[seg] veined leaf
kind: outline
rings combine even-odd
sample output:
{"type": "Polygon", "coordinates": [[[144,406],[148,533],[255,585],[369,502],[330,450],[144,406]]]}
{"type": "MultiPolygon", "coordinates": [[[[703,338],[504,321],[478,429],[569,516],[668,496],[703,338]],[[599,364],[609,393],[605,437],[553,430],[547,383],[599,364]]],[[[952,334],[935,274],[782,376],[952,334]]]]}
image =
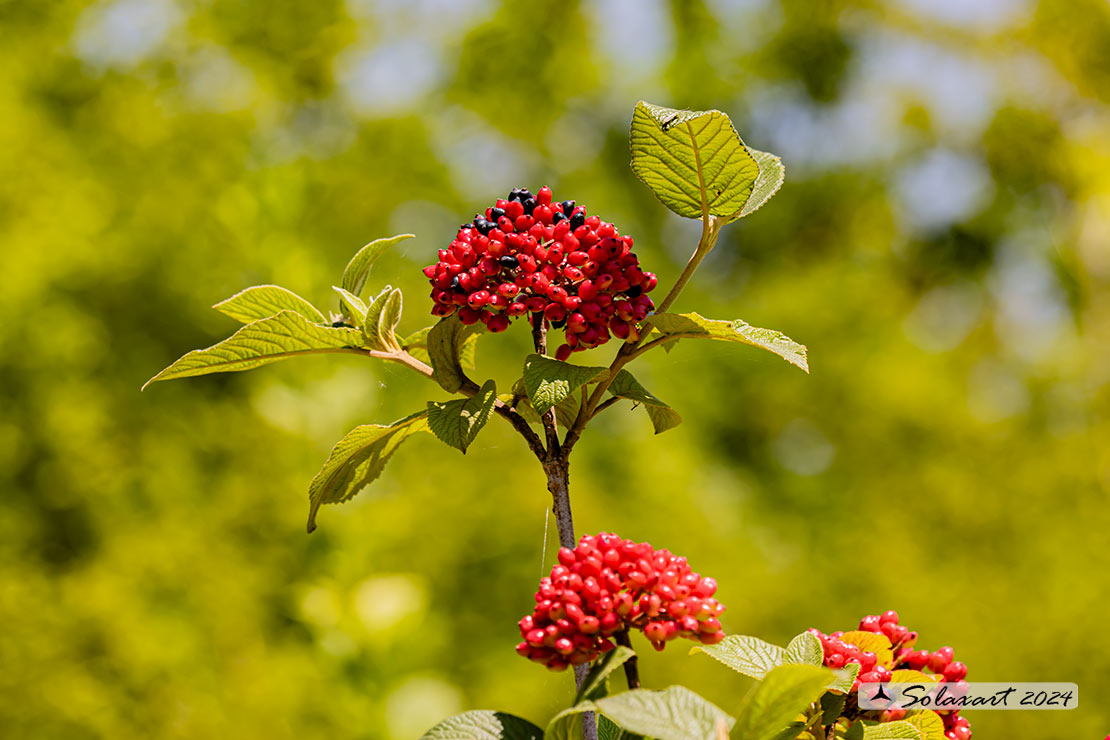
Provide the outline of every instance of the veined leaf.
{"type": "Polygon", "coordinates": [[[456,314],[444,318],[431,328],[427,338],[427,349],[433,369],[433,378],[448,392],[456,393],[462,385],[465,370],[473,368],[477,339],[484,328],[479,322],[469,326],[463,325],[456,314]]]}
{"type": "Polygon", "coordinates": [[[659,740],[717,740],[719,728],[724,727],[726,736],[736,720],[718,707],[697,694],[681,686],[672,686],[662,691],[638,689],[600,699],[594,702],[597,709],[624,730],[659,740]]]}
{"type": "Polygon", "coordinates": [[[645,321],[651,330],[647,337],[648,342],[665,336],[672,339],[691,338],[713,339],[740,343],[768,350],[809,373],[806,348],[778,331],[754,327],[741,320],[728,321],[707,319],[696,313],[678,314],[665,313],[650,315],[645,321]]]}
{"type": "Polygon", "coordinates": [[[341,287],[348,292],[361,297],[371,268],[375,261],[389,248],[406,239],[413,238],[414,234],[402,234],[392,237],[379,239],[371,242],[358,251],[345,268],[341,281],[341,287]]]}
{"type": "Polygon", "coordinates": [[[924,740],[945,740],[945,731],[943,721],[937,713],[931,710],[916,710],[907,712],[904,720],[918,729],[924,740]]]}
{"type": "Polygon", "coordinates": [[[759,166],[759,174],[754,184],[752,192],[748,200],[736,218],[745,217],[761,207],[781,188],[785,178],[785,169],[779,157],[773,154],[748,148],[759,166]]]}
{"type": "Polygon", "coordinates": [[[559,425],[568,429],[574,425],[581,407],[581,401],[579,393],[570,393],[555,406],[556,418],[559,425]]]}
{"type": "Polygon", "coordinates": [[[682,420],[680,415],[672,408],[648,391],[626,370],[621,369],[607,390],[615,396],[631,399],[642,404],[652,422],[656,434],[662,433],[680,424],[682,420]]]}
{"type": "Polygon", "coordinates": [[[679,215],[689,218],[712,216],[730,219],[738,216],[749,200],[760,172],[758,162],[741,140],[727,115],[719,111],[682,111],[641,102],[636,105],[631,125],[630,138],[633,171],[666,206],[679,215]]]}
{"type": "Polygon", "coordinates": [[[786,648],[784,663],[802,664],[822,666],[824,661],[824,653],[820,640],[813,634],[807,631],[800,634],[793,638],[786,648]]]}
{"type": "Polygon", "coordinates": [[[286,310],[293,311],[316,323],[326,323],[326,317],[309,302],[291,291],[276,285],[263,285],[250,287],[213,306],[217,310],[242,323],[248,323],[275,315],[286,310]]]}
{"type": "Polygon", "coordinates": [[[447,444],[460,450],[465,454],[467,448],[488,421],[493,409],[496,398],[496,386],[494,380],[488,380],[474,397],[443,402],[429,401],[427,405],[429,426],[434,435],[447,444]]]}
{"type": "Polygon", "coordinates": [[[338,294],[341,308],[345,318],[349,319],[351,324],[355,326],[362,326],[367,312],[367,307],[362,299],[338,286],[333,286],[333,290],[338,294]]]}
{"type": "Polygon", "coordinates": [[[362,325],[363,333],[369,346],[379,349],[388,350],[400,349],[395,334],[395,329],[400,319],[402,307],[402,295],[400,289],[395,289],[387,285],[372,302],[368,307],[362,325]]]}
{"type": "Polygon", "coordinates": [[[353,497],[367,485],[380,476],[388,460],[400,445],[409,437],[418,432],[429,430],[427,411],[422,411],[387,425],[363,425],[355,428],[336,444],[322,468],[312,480],[309,487],[310,509],[307,528],[310,533],[316,528],[315,519],[319,507],[324,504],[342,503],[353,497]]]}
{"type": "Polygon", "coordinates": [[[861,666],[857,663],[850,663],[841,668],[833,670],[834,680],[829,684],[828,689],[834,692],[845,693],[849,692],[860,672],[861,666]]]}
{"type": "Polygon", "coordinates": [[[695,646],[689,653],[703,652],[734,670],[756,679],[761,679],[770,671],[776,667],[782,665],[785,659],[785,649],[766,642],[756,637],[731,635],[715,645],[695,646]]]}
{"type": "Polygon", "coordinates": [[[423,735],[421,740],[543,740],[543,730],[522,718],[505,713],[486,710],[479,710],[464,713],[444,720],[423,735]]]}
{"type": "Polygon", "coordinates": [[[604,697],[607,693],[607,681],[610,674],[630,659],[634,658],[636,654],[632,649],[624,646],[617,646],[616,648],[608,652],[593,664],[577,694],[575,701],[576,704],[584,700],[592,701],[604,697]]]}
{"type": "Polygon", "coordinates": [[[597,715],[596,722],[597,722],[598,740],[640,740],[642,736],[627,731],[621,728],[608,718],[603,715],[597,715]]]}
{"type": "Polygon", "coordinates": [[[789,664],[774,668],[744,696],[738,716],[736,729],[739,740],[771,740],[775,738],[794,722],[799,714],[821,697],[830,679],[830,670],[812,665],[789,664]]]}
{"type": "Polygon", "coordinates": [[[523,377],[525,388],[535,410],[542,415],[583,385],[597,380],[605,376],[609,370],[605,368],[574,365],[537,354],[531,354],[525,360],[523,377]]]}
{"type": "Polygon", "coordinates": [[[325,327],[311,322],[300,314],[287,309],[273,316],[247,324],[230,337],[209,348],[190,352],[146,382],[143,388],[156,381],[196,376],[220,372],[242,371],[290,357],[326,352],[344,351],[362,347],[362,337],[359,331],[346,328],[325,327]]]}

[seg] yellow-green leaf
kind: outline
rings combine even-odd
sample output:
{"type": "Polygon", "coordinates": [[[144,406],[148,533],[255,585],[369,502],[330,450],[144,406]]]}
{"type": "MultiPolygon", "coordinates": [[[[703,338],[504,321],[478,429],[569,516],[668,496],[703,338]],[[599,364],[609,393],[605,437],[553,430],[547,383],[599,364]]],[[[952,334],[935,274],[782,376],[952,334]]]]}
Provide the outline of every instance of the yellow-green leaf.
{"type": "Polygon", "coordinates": [[[433,369],[433,377],[446,391],[454,393],[461,387],[465,371],[474,367],[477,338],[484,328],[479,322],[469,326],[462,324],[456,314],[442,319],[429,331],[426,344],[428,353],[433,369]]]}
{"type": "Polygon", "coordinates": [[[760,172],[757,160],[743,143],[727,115],[719,111],[681,111],[640,101],[635,108],[630,134],[633,171],[669,209],[686,218],[700,218],[711,215],[729,219],[739,216],[751,195],[760,172]]]}
{"type": "Polygon", "coordinates": [[[626,370],[621,370],[610,385],[608,391],[615,396],[629,399],[642,404],[652,423],[656,434],[662,433],[680,424],[682,420],[681,416],[672,408],[648,391],[626,370]]]}
{"type": "Polygon", "coordinates": [[[361,297],[371,268],[375,261],[389,248],[406,239],[413,238],[414,234],[402,234],[391,237],[379,239],[371,242],[358,251],[345,268],[341,281],[341,287],[348,292],[361,297]]]}
{"type": "Polygon", "coordinates": [[[311,322],[300,314],[287,309],[271,317],[246,324],[230,337],[208,348],[190,352],[150,379],[143,387],[157,381],[196,376],[220,372],[242,371],[290,357],[329,352],[347,351],[362,347],[362,337],[359,331],[347,328],[324,327],[311,322]]]}
{"type": "Polygon", "coordinates": [[[699,338],[720,340],[741,343],[767,350],[779,356],[808,373],[807,348],[778,331],[755,327],[741,320],[716,320],[708,319],[696,313],[678,314],[665,313],[650,315],[645,321],[651,330],[647,337],[648,342],[663,338],[675,340],[685,338],[699,338]]]}
{"type": "Polygon", "coordinates": [[[312,480],[309,487],[310,509],[307,528],[310,533],[316,528],[315,519],[319,507],[324,504],[341,503],[347,501],[380,476],[388,460],[400,445],[409,437],[418,432],[428,431],[427,411],[422,411],[387,425],[363,425],[355,428],[336,444],[322,468],[312,480]]]}
{"type": "Polygon", "coordinates": [[[291,291],[276,285],[263,285],[250,287],[212,306],[228,316],[243,323],[248,323],[273,316],[283,311],[293,311],[316,323],[326,323],[326,317],[309,302],[291,291]]]}

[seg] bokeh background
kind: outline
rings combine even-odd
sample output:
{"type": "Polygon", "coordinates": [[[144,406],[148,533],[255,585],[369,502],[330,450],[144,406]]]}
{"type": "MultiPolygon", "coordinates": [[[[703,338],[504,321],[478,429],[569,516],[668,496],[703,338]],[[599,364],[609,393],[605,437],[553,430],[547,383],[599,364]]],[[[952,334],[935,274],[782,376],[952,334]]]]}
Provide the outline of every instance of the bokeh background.
{"type": "MultiPolygon", "coordinates": [[[[543,724],[571,695],[570,681],[515,656],[516,625],[553,554],[542,473],[506,424],[491,423],[466,458],[427,435],[409,442],[372,489],[345,506],[324,508],[318,533],[305,535],[306,486],[336,439],[357,423],[393,421],[443,393],[406,370],[340,356],[297,360],[247,373],[138,387],[178,355],[229,335],[235,324],[207,307],[250,284],[278,282],[325,306],[347,258],[369,239],[410,230],[417,235],[377,265],[371,282],[405,288],[407,331],[431,324],[421,268],[471,214],[515,186],[550,185],[634,234],[642,261],[669,285],[693,248],[698,226],[669,215],[628,170],[627,126],[636,100],[729,113],[750,145],[783,155],[788,183],[766,208],[727,231],[677,308],[778,328],[810,346],[811,377],[755,349],[690,342],[640,362],[638,377],[685,416],[685,424],[657,438],[641,411],[610,410],[579,446],[572,473],[578,531],[612,530],[681,552],[720,581],[727,629],[783,643],[805,627],[850,628],[861,615],[895,607],[931,648],[951,644],[979,681],[1077,681],[1082,708],[1071,712],[970,712],[977,738],[1084,738],[1110,731],[1110,643],[1106,637],[1110,555],[1110,8],[1104,0],[898,0],[893,3],[783,0],[607,0],[553,3],[435,0],[5,2],[0,0],[0,727],[4,738],[414,738],[441,717],[469,708],[501,708],[543,724]]],[[[649,686],[683,682],[734,711],[749,681],[679,645],[642,659],[649,686]]],[[[528,339],[520,328],[483,343],[478,376],[512,382],[528,339]]]]}

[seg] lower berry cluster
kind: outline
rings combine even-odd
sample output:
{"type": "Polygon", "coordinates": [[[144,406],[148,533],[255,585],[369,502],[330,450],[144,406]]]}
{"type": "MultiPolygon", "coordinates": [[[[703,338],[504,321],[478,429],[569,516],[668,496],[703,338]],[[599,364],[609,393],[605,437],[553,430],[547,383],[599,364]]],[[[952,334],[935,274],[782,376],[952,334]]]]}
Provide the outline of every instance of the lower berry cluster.
{"type": "Polygon", "coordinates": [[[616,646],[609,638],[632,629],[641,630],[656,649],[661,651],[667,641],[682,637],[713,645],[725,637],[719,618],[725,609],[714,597],[717,582],[692,571],[685,557],[676,556],[666,549],[655,550],[649,543],[637,543],[608,532],[592,536],[583,536],[575,548],[562,548],[550,575],[541,580],[533,613],[518,622],[523,641],[516,648],[519,654],[555,670],[587,663],[616,646]]]}
{"type": "MultiPolygon", "coordinates": [[[[861,683],[885,683],[891,681],[893,670],[929,671],[945,682],[956,683],[958,692],[960,683],[964,683],[969,668],[963,663],[955,660],[953,647],[942,647],[935,651],[915,649],[919,634],[899,624],[899,615],[892,610],[879,615],[867,615],[860,621],[858,631],[884,635],[891,644],[893,657],[890,666],[881,664],[875,652],[867,651],[844,639],[846,633],[839,631],[827,635],[815,629],[809,630],[820,639],[824,654],[824,663],[828,668],[838,669],[850,664],[859,664],[860,671],[851,691],[853,697],[861,683]]],[[[958,711],[938,711],[943,723],[947,740],[968,740],[973,735],[968,720],[960,716],[958,711]]],[[[861,718],[894,721],[905,718],[906,710],[897,707],[879,712],[861,712],[861,718]]]]}
{"type": "Polygon", "coordinates": [[[515,316],[540,316],[556,329],[565,329],[565,343],[556,350],[556,357],[564,361],[573,352],[605,344],[613,335],[622,340],[639,338],[637,326],[655,307],[648,295],[657,285],[657,276],[640,268],[631,236],[621,236],[614,225],[603,221],[572,200],[553,202],[552,191],[544,185],[535,196],[525,189],[513,189],[506,200],[498,200],[470,223],[462,225],[448,248],[439,250],[437,262],[422,269],[432,286],[433,315],[444,317],[456,313],[465,325],[481,321],[491,333],[504,331],[515,316]]]}

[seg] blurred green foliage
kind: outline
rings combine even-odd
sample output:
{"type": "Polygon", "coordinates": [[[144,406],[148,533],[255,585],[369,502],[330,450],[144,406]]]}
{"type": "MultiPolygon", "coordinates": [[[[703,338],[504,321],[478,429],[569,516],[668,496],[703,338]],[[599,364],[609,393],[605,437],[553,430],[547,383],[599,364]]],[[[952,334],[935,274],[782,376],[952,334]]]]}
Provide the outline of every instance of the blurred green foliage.
{"type": "MultiPolygon", "coordinates": [[[[235,323],[206,307],[251,284],[277,282],[324,304],[348,257],[369,239],[410,230],[418,235],[378,263],[371,280],[405,289],[408,332],[429,323],[421,267],[471,213],[514,186],[552,185],[635,235],[642,262],[669,284],[696,241],[697,226],[672,218],[628,170],[627,124],[636,100],[728,112],[751,145],[784,156],[788,184],[767,208],[729,229],[676,308],[776,328],[810,345],[810,378],[755,350],[691,342],[639,364],[637,378],[682,413],[686,423],[656,439],[642,414],[610,410],[577,448],[572,490],[579,532],[607,529],[674,549],[720,581],[727,629],[782,643],[806,627],[849,628],[863,614],[896,607],[930,647],[951,643],[976,680],[1077,681],[1082,707],[1074,712],[969,712],[977,737],[1090,738],[1110,727],[1110,647],[1104,638],[1110,577],[1110,7],[1101,0],[903,0],[890,4],[836,0],[606,0],[558,3],[428,0],[6,2],[0,0],[0,553],[0,727],[5,738],[244,737],[410,738],[456,709],[492,706],[543,723],[572,696],[569,675],[549,675],[515,655],[516,625],[553,554],[542,473],[506,424],[492,422],[465,458],[428,436],[409,442],[371,492],[322,514],[318,533],[303,534],[307,484],[335,440],[358,423],[394,421],[443,393],[406,370],[343,357],[304,359],[241,374],[137,388],[176,356],[227,336],[235,323]]],[[[647,685],[683,683],[733,711],[749,681],[677,647],[641,661],[647,685]]],[[[528,339],[519,328],[483,343],[479,374],[507,385],[518,375],[528,339]]]]}

